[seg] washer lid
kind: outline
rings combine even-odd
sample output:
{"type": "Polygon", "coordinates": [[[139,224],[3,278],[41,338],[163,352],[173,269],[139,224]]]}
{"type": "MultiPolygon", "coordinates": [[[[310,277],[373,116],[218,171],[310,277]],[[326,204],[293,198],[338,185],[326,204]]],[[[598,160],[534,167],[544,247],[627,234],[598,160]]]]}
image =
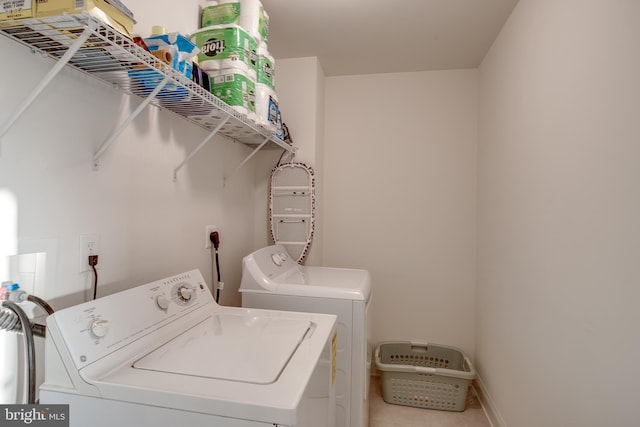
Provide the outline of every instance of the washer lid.
{"type": "Polygon", "coordinates": [[[134,369],[138,369],[191,376],[259,384],[270,384],[276,381],[311,327],[311,322],[306,320],[247,315],[215,314],[132,364],[134,369]]]}

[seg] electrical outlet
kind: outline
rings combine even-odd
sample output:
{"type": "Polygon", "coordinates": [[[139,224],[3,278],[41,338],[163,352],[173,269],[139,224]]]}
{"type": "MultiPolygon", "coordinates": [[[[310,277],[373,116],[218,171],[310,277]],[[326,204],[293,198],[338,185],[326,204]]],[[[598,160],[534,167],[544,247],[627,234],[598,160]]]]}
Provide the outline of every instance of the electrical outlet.
{"type": "Polygon", "coordinates": [[[210,238],[210,234],[213,232],[217,231],[217,226],[215,225],[207,225],[205,228],[205,249],[209,249],[213,246],[212,245],[210,238]]]}
{"type": "Polygon", "coordinates": [[[91,270],[91,267],[88,262],[89,255],[99,255],[100,247],[100,234],[86,234],[80,236],[80,273],[91,270]]]}

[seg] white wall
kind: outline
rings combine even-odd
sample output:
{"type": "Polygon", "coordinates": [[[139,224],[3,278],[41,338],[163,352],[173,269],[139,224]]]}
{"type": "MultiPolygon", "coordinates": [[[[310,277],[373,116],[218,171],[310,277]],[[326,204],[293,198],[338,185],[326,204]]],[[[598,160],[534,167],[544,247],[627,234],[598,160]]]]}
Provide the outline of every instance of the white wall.
{"type": "Polygon", "coordinates": [[[321,207],[324,217],[324,246],[323,259],[325,265],[370,269],[374,286],[373,341],[416,339],[461,347],[471,358],[474,352],[475,247],[475,201],[477,114],[477,70],[445,71],[337,77],[326,78],[325,133],[325,202],[321,207]]]}
{"type": "Polygon", "coordinates": [[[324,169],[324,87],[325,77],[317,57],[308,57],[306,58],[284,59],[276,61],[276,89],[283,118],[289,129],[295,144],[298,148],[294,160],[310,165],[314,169],[316,187],[315,192],[316,201],[315,222],[315,234],[309,251],[304,263],[308,265],[322,265],[323,239],[322,231],[324,227],[321,207],[324,203],[323,193],[324,169]]]}
{"type": "Polygon", "coordinates": [[[484,386],[498,411],[495,424],[512,427],[594,426],[638,426],[640,422],[636,403],[640,354],[639,326],[640,277],[639,260],[640,250],[640,167],[640,53],[638,49],[640,2],[620,0],[521,0],[480,68],[479,230],[477,312],[477,364],[484,386]]]}

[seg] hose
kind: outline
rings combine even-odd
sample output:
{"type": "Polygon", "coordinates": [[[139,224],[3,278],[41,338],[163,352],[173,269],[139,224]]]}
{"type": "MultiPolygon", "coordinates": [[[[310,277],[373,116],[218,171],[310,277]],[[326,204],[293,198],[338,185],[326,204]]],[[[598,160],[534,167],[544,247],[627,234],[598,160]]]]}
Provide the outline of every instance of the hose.
{"type": "Polygon", "coordinates": [[[37,304],[47,312],[47,314],[53,314],[54,310],[47,302],[40,298],[34,295],[28,295],[27,300],[33,302],[37,304]]]}
{"type": "Polygon", "coordinates": [[[27,361],[29,367],[28,372],[28,404],[36,404],[36,370],[35,347],[33,335],[29,318],[23,310],[18,305],[11,301],[0,301],[0,329],[13,331],[22,330],[24,337],[25,349],[27,361]]]}
{"type": "Polygon", "coordinates": [[[21,330],[21,326],[20,319],[16,313],[8,309],[0,308],[0,330],[18,332],[21,330]]]}

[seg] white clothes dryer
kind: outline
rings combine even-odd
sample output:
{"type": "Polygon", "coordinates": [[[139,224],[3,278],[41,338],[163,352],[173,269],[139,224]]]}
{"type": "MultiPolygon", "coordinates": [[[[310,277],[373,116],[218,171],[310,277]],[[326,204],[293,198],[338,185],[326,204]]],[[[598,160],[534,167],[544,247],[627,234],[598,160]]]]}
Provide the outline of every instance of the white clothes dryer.
{"type": "Polygon", "coordinates": [[[281,245],[272,245],[254,252],[243,259],[243,271],[240,289],[243,307],[247,307],[304,312],[333,314],[337,316],[337,334],[336,427],[367,427],[369,406],[368,401],[371,360],[369,311],[372,299],[370,273],[366,270],[324,267],[302,266],[297,264],[281,245]]]}
{"type": "Polygon", "coordinates": [[[48,318],[45,357],[45,381],[40,389],[40,403],[45,404],[70,404],[70,426],[131,427],[215,426],[220,427],[333,426],[335,418],[334,372],[335,316],[328,316],[220,306],[215,303],[199,270],[195,270],[55,312],[48,318]]]}

